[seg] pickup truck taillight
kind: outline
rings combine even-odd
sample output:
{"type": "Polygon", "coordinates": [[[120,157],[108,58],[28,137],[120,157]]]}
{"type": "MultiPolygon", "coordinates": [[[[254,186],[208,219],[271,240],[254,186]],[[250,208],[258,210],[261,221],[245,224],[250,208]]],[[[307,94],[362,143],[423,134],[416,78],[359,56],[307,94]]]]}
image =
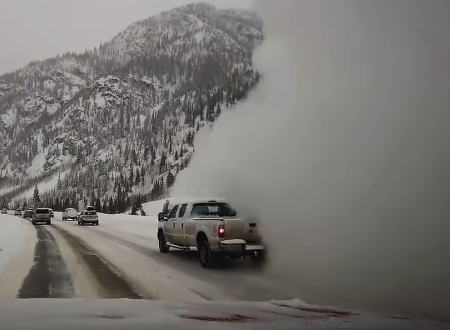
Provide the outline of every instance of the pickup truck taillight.
{"type": "Polygon", "coordinates": [[[223,224],[222,224],[218,226],[218,237],[221,238],[225,237],[225,228],[223,224]]]}

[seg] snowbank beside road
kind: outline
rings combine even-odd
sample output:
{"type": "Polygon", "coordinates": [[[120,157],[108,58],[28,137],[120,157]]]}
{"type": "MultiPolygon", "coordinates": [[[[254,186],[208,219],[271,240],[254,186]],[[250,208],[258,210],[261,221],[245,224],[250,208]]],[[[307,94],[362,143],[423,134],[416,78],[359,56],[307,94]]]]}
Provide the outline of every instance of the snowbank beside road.
{"type": "Polygon", "coordinates": [[[14,216],[10,215],[6,215],[2,214],[0,217],[1,230],[0,231],[0,275],[5,267],[16,254],[19,250],[23,244],[26,236],[27,230],[25,226],[24,220],[14,216]]]}
{"type": "Polygon", "coordinates": [[[2,226],[0,233],[0,300],[15,298],[24,278],[33,264],[33,260],[36,241],[36,232],[31,223],[19,217],[12,215],[2,215],[0,217],[0,223],[2,226]]]}
{"type": "Polygon", "coordinates": [[[128,234],[137,235],[145,237],[156,237],[156,234],[158,225],[157,216],[138,216],[123,214],[104,214],[100,213],[99,216],[100,225],[105,226],[117,232],[128,234]]]}
{"type": "MultiPolygon", "coordinates": [[[[166,200],[166,199],[161,199],[163,200],[159,200],[145,203],[142,204],[142,208],[145,212],[147,216],[153,216],[157,221],[157,216],[159,212],[163,209],[163,206],[166,200]]],[[[171,200],[172,199],[167,199],[169,200],[171,200]]]]}
{"type": "Polygon", "coordinates": [[[241,302],[225,303],[221,302],[207,303],[179,303],[149,300],[90,300],[86,301],[61,299],[56,300],[44,299],[18,300],[0,306],[0,317],[3,327],[9,329],[15,328],[26,329],[96,329],[167,329],[210,329],[216,327],[222,329],[354,329],[376,330],[380,329],[393,330],[409,330],[448,329],[447,325],[425,321],[417,321],[367,315],[359,315],[343,316],[327,313],[296,310],[286,307],[282,307],[269,303],[241,302]]]}

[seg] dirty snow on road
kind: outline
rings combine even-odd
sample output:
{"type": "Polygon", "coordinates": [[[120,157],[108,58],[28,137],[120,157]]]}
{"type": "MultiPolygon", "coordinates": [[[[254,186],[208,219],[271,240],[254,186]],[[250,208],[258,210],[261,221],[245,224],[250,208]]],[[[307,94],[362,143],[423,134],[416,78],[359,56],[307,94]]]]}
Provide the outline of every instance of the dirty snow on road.
{"type": "Polygon", "coordinates": [[[283,292],[282,288],[277,287],[263,276],[263,265],[256,263],[252,259],[238,260],[225,260],[220,268],[204,270],[200,265],[196,251],[183,251],[173,250],[168,254],[161,254],[158,249],[158,243],[156,235],[158,226],[157,215],[164,201],[159,201],[152,205],[148,204],[143,207],[150,216],[133,216],[125,214],[112,215],[100,214],[100,226],[78,226],[76,222],[69,221],[65,222],[60,221],[60,214],[56,213],[54,225],[57,229],[65,231],[76,237],[96,251],[106,260],[111,267],[121,273],[126,280],[134,285],[141,294],[146,298],[198,302],[212,300],[265,300],[273,298],[291,298],[288,292],[283,292]]]}
{"type": "Polygon", "coordinates": [[[49,325],[49,319],[54,329],[56,324],[65,329],[78,329],[82,323],[84,328],[109,329],[128,327],[135,329],[157,327],[163,323],[170,328],[200,329],[208,328],[214,323],[224,329],[260,329],[278,327],[285,329],[322,329],[326,328],[359,329],[447,329],[448,325],[425,320],[412,319],[401,315],[376,315],[369,313],[308,304],[292,297],[265,277],[263,268],[249,260],[228,260],[216,269],[202,269],[199,263],[196,251],[173,251],[163,255],[159,253],[156,236],[157,226],[157,214],[163,202],[144,205],[149,216],[113,215],[100,214],[100,226],[78,226],[77,221],[61,221],[61,213],[56,212],[52,225],[33,226],[30,221],[11,215],[2,215],[0,219],[5,226],[2,232],[0,258],[3,271],[0,275],[0,300],[7,298],[95,298],[96,300],[58,299],[58,304],[49,299],[30,300],[26,299],[0,301],[0,317],[3,326],[13,325],[28,329],[49,325]],[[26,311],[25,316],[19,320],[14,316],[19,311],[26,311]]]}

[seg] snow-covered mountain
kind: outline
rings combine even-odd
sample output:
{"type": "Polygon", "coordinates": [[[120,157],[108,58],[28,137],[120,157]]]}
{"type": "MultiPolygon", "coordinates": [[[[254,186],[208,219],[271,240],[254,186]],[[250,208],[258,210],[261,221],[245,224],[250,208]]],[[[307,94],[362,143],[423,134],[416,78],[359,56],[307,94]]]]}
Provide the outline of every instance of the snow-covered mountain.
{"type": "Polygon", "coordinates": [[[79,54],[69,53],[43,61],[31,63],[22,69],[0,76],[0,194],[6,200],[22,201],[30,196],[30,189],[47,181],[57,182],[53,190],[41,195],[45,202],[56,207],[73,204],[80,199],[99,203],[106,210],[121,211],[136,198],[150,199],[161,195],[172,184],[177,172],[187,165],[193,151],[193,140],[198,129],[205,124],[213,123],[222,110],[241,100],[260,78],[252,63],[252,51],[262,40],[262,22],[252,12],[235,10],[220,10],[210,5],[200,3],[177,8],[135,23],[109,41],[92,50],[79,54]]]}

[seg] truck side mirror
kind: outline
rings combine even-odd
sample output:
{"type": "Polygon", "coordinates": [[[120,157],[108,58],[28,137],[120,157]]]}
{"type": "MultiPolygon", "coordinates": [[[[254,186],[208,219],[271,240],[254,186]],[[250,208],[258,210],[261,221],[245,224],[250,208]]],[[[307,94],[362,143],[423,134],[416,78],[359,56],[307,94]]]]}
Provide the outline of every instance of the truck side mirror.
{"type": "Polygon", "coordinates": [[[166,213],[162,212],[161,212],[159,213],[158,214],[158,221],[160,222],[167,221],[168,219],[168,217],[166,213]]]}

